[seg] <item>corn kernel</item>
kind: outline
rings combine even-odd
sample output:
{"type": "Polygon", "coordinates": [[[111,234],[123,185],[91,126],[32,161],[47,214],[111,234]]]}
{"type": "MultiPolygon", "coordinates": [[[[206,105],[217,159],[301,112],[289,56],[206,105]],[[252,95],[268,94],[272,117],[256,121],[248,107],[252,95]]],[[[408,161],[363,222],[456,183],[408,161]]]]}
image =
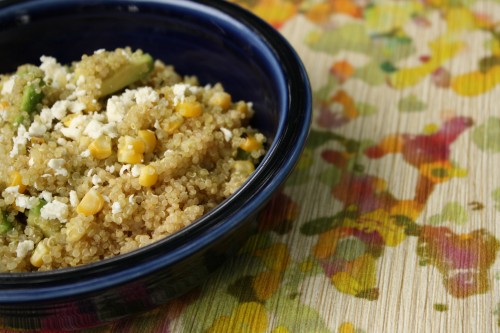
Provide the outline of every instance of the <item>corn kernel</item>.
{"type": "Polygon", "coordinates": [[[162,127],[164,131],[168,134],[172,134],[183,124],[184,120],[184,118],[179,114],[175,114],[173,115],[163,122],[162,127]]]}
{"type": "Polygon", "coordinates": [[[215,92],[211,97],[209,100],[208,104],[213,106],[217,106],[221,108],[223,110],[228,110],[231,105],[231,97],[228,93],[224,92],[215,92]]]}
{"type": "Polygon", "coordinates": [[[66,240],[73,243],[79,241],[85,234],[87,230],[87,228],[82,220],[78,220],[76,219],[71,221],[66,224],[66,240]]]}
{"type": "Polygon", "coordinates": [[[18,188],[18,192],[20,193],[24,193],[26,189],[26,184],[25,186],[22,182],[22,178],[21,174],[17,171],[14,171],[11,175],[11,181],[10,186],[19,186],[18,188]]]}
{"type": "Polygon", "coordinates": [[[129,150],[118,150],[117,156],[118,162],[128,164],[138,164],[143,162],[144,158],[143,154],[138,154],[133,151],[129,150]]]}
{"type": "Polygon", "coordinates": [[[144,158],[143,154],[145,150],[145,144],[143,140],[139,138],[134,138],[130,136],[124,136],[119,139],[117,157],[119,162],[123,163],[132,164],[137,164],[142,162],[144,158]]]}
{"type": "Polygon", "coordinates": [[[235,161],[232,168],[234,172],[240,174],[248,176],[249,175],[253,172],[255,171],[255,167],[253,163],[251,161],[245,160],[238,160],[236,161],[235,161]]]}
{"type": "Polygon", "coordinates": [[[140,138],[136,138],[129,136],[124,136],[119,139],[119,143],[118,148],[121,149],[132,150],[136,153],[139,154],[143,154],[145,150],[145,143],[140,138]]]}
{"type": "Polygon", "coordinates": [[[94,215],[101,211],[104,205],[104,199],[101,194],[94,189],[92,189],[87,192],[78,205],[76,209],[77,212],[82,214],[86,216],[94,215]]]}
{"type": "Polygon", "coordinates": [[[192,102],[182,102],[176,105],[176,110],[181,116],[189,118],[196,117],[201,115],[203,111],[203,109],[202,105],[198,102],[194,101],[195,102],[190,101],[192,102]]]}
{"type": "Polygon", "coordinates": [[[138,137],[143,140],[143,141],[145,145],[145,153],[152,153],[154,150],[156,146],[157,140],[156,136],[154,132],[150,130],[139,130],[138,133],[138,137]]]}
{"type": "Polygon", "coordinates": [[[141,186],[148,187],[155,185],[158,179],[158,174],[156,170],[153,166],[149,165],[141,168],[139,179],[139,183],[141,186]]]}
{"type": "Polygon", "coordinates": [[[254,151],[259,149],[263,146],[262,145],[254,136],[248,136],[240,145],[239,147],[245,151],[248,152],[254,151]]]}
{"type": "Polygon", "coordinates": [[[30,262],[33,266],[37,267],[41,267],[43,264],[43,256],[49,254],[49,249],[46,243],[43,240],[38,243],[33,252],[30,258],[30,262]]]}
{"type": "Polygon", "coordinates": [[[78,116],[77,114],[70,114],[66,116],[60,121],[67,127],[70,127],[72,120],[78,116]]]}
{"type": "Polygon", "coordinates": [[[35,144],[41,144],[45,143],[45,139],[40,137],[32,137],[31,139],[30,137],[30,142],[32,145],[35,144]]]}
{"type": "Polygon", "coordinates": [[[0,102],[0,109],[5,109],[11,104],[8,101],[4,100],[3,100],[1,101],[0,102]]]}
{"type": "Polygon", "coordinates": [[[96,139],[89,144],[88,148],[92,156],[99,160],[106,159],[107,157],[111,156],[112,152],[112,147],[111,138],[107,136],[100,136],[100,137],[96,139]]]}

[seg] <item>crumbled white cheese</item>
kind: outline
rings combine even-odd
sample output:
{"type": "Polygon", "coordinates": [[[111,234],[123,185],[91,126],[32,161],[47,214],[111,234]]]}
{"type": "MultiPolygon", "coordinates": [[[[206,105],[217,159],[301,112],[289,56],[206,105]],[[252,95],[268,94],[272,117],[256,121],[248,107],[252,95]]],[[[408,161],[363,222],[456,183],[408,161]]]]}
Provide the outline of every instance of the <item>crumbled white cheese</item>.
{"type": "Polygon", "coordinates": [[[113,165],[109,166],[107,166],[106,165],[105,170],[110,173],[114,173],[115,171],[115,166],[113,165]]]}
{"type": "Polygon", "coordinates": [[[102,179],[96,174],[92,176],[92,184],[95,186],[97,186],[101,184],[102,183],[102,179]]]}
{"type": "Polygon", "coordinates": [[[25,147],[30,137],[29,134],[24,126],[22,124],[18,126],[17,136],[16,136],[12,138],[13,142],[13,147],[10,153],[10,157],[14,157],[18,155],[19,153],[19,149],[21,149],[25,147]]]}
{"type": "Polygon", "coordinates": [[[74,140],[77,140],[81,135],[81,129],[75,128],[67,128],[63,127],[62,129],[61,127],[61,132],[65,137],[70,138],[74,140]]]}
{"type": "Polygon", "coordinates": [[[109,122],[121,122],[124,118],[127,113],[133,105],[143,105],[150,106],[154,103],[159,100],[159,96],[157,92],[150,87],[143,87],[136,89],[132,90],[128,89],[120,95],[114,96],[108,99],[106,107],[106,112],[107,118],[109,122]]]}
{"type": "Polygon", "coordinates": [[[233,136],[231,131],[229,129],[222,127],[220,129],[224,135],[224,138],[226,142],[229,142],[231,140],[232,136],[233,136]]]}
{"type": "Polygon", "coordinates": [[[112,214],[117,214],[121,212],[122,210],[122,208],[119,202],[114,202],[111,207],[112,209],[112,214]]]}
{"type": "MultiPolygon", "coordinates": [[[[68,108],[70,112],[76,114],[81,113],[84,109],[85,111],[85,104],[82,102],[77,101],[73,101],[69,104],[68,108]]],[[[97,101],[93,100],[94,103],[97,101]]]]}
{"type": "Polygon", "coordinates": [[[123,121],[124,116],[126,112],[125,106],[122,100],[119,96],[113,96],[107,100],[106,113],[109,122],[119,122],[123,121]]]}
{"type": "Polygon", "coordinates": [[[16,250],[16,256],[19,258],[24,258],[30,251],[34,249],[34,242],[31,240],[23,240],[18,243],[16,250]]]}
{"type": "Polygon", "coordinates": [[[41,63],[40,68],[44,73],[44,81],[49,83],[55,88],[59,88],[65,85],[67,81],[68,74],[67,72],[67,68],[58,63],[55,58],[48,56],[41,55],[40,59],[41,63]]]}
{"type": "Polygon", "coordinates": [[[46,133],[47,129],[47,127],[43,124],[36,120],[39,120],[37,119],[34,121],[32,122],[28,131],[31,136],[39,137],[44,135],[46,133]]]}
{"type": "Polygon", "coordinates": [[[71,190],[69,194],[69,198],[70,204],[72,207],[76,207],[78,204],[78,200],[79,202],[78,196],[76,192],[77,191],[71,190]]]}
{"type": "Polygon", "coordinates": [[[64,168],[65,162],[65,160],[63,159],[50,159],[47,166],[55,171],[55,175],[59,175],[66,176],[68,175],[68,171],[64,168]]]}
{"type": "Polygon", "coordinates": [[[7,193],[15,194],[19,194],[19,185],[15,185],[17,186],[10,186],[6,188],[5,188],[4,192],[7,193]]]}
{"type": "Polygon", "coordinates": [[[68,208],[67,204],[64,203],[57,200],[48,203],[43,206],[40,211],[41,215],[42,218],[47,219],[56,219],[62,222],[65,222],[68,214],[68,208]]]}
{"type": "Polygon", "coordinates": [[[66,144],[67,142],[67,140],[63,138],[58,138],[57,141],[58,144],[62,146],[66,144]]]}
{"type": "Polygon", "coordinates": [[[47,191],[42,191],[42,192],[39,197],[40,197],[46,201],[47,202],[52,202],[53,198],[53,197],[52,193],[51,193],[47,191]]]}
{"type": "Polygon", "coordinates": [[[140,171],[143,165],[141,164],[136,164],[132,167],[131,171],[131,175],[134,177],[138,177],[140,175],[140,171]]]}
{"type": "Polygon", "coordinates": [[[4,95],[6,95],[11,94],[15,83],[16,76],[14,74],[13,76],[12,76],[5,82],[2,88],[1,94],[4,95]]]}
{"type": "Polygon", "coordinates": [[[74,140],[78,140],[81,136],[84,126],[88,118],[84,115],[78,115],[72,119],[69,125],[69,127],[62,127],[61,126],[60,131],[65,137],[70,138],[74,140]]]}
{"type": "Polygon", "coordinates": [[[53,121],[54,117],[50,108],[46,108],[46,107],[42,109],[39,115],[39,118],[42,123],[48,128],[50,128],[52,124],[52,119],[53,121]]]}
{"type": "Polygon", "coordinates": [[[191,86],[188,84],[180,83],[172,86],[172,91],[174,95],[174,101],[173,99],[174,106],[184,101],[186,90],[191,86]]]}
{"type": "Polygon", "coordinates": [[[130,204],[134,204],[135,202],[134,198],[134,194],[133,194],[129,196],[128,200],[130,204]]]}
{"type": "Polygon", "coordinates": [[[152,88],[150,87],[142,87],[135,90],[135,100],[138,105],[149,105],[157,101],[158,101],[159,97],[158,93],[152,88]]]}
{"type": "Polygon", "coordinates": [[[91,138],[96,139],[105,134],[112,138],[114,138],[118,136],[116,129],[116,125],[111,123],[105,124],[100,121],[94,117],[87,125],[84,130],[83,133],[91,138]]]}
{"type": "Polygon", "coordinates": [[[63,119],[67,114],[68,107],[71,102],[66,100],[60,100],[62,101],[58,101],[50,108],[53,117],[59,120],[63,119]]]}
{"type": "Polygon", "coordinates": [[[27,209],[30,209],[36,205],[38,201],[38,198],[36,197],[31,197],[26,195],[20,194],[20,195],[16,197],[16,206],[27,209]]]}
{"type": "Polygon", "coordinates": [[[90,150],[88,149],[84,150],[80,155],[80,156],[85,158],[90,156],[91,154],[90,150]]]}

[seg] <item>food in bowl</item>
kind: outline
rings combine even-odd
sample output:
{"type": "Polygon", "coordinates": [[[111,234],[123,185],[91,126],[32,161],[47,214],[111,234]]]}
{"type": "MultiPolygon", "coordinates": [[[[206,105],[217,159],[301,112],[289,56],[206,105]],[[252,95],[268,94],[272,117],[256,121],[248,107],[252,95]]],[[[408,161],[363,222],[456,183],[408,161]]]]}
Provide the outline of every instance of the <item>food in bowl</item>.
{"type": "Polygon", "coordinates": [[[152,243],[180,230],[212,209],[232,194],[246,181],[265,152],[266,137],[248,124],[254,112],[250,102],[234,101],[220,84],[200,86],[196,77],[182,77],[174,69],[140,50],[119,48],[112,51],[98,50],[69,65],[62,65],[54,57],[42,56],[40,66],[29,64],[19,66],[15,73],[0,75],[0,176],[1,181],[0,216],[0,272],[44,271],[87,264],[128,252],[152,243]]]}

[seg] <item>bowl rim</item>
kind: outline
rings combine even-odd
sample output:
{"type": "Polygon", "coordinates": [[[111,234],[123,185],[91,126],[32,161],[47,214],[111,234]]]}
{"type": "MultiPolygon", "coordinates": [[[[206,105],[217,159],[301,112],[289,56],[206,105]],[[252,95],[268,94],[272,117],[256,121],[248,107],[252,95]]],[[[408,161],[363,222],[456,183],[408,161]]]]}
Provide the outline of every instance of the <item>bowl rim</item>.
{"type": "MultiPolygon", "coordinates": [[[[270,25],[249,11],[229,2],[217,0],[146,0],[142,1],[120,0],[105,0],[106,5],[111,6],[136,5],[140,7],[149,6],[173,6],[181,10],[195,11],[201,15],[215,15],[216,19],[238,30],[239,33],[252,38],[264,47],[259,49],[266,61],[272,61],[273,75],[277,78],[280,92],[284,92],[279,103],[281,107],[277,133],[268,151],[254,173],[241,188],[215,208],[188,226],[173,234],[142,248],[96,262],[79,266],[41,272],[0,273],[0,304],[11,304],[36,301],[50,300],[102,290],[146,276],[184,259],[206,247],[213,241],[236,228],[244,219],[258,211],[284,182],[293,169],[304,147],[309,131],[312,115],[312,93],[306,70],[298,55],[286,39],[270,25]],[[250,191],[257,191],[245,199],[243,205],[237,201],[250,191]],[[271,168],[275,171],[268,175],[263,168],[271,168]],[[191,241],[182,243],[187,236],[191,241]],[[288,154],[281,154],[285,147],[288,154]],[[296,126],[289,128],[291,123],[296,126]]],[[[6,0],[0,7],[0,19],[5,8],[13,11],[32,6],[49,8],[50,6],[83,4],[87,6],[99,5],[99,1],[86,2],[85,0],[53,0],[45,2],[34,0],[6,0]]]]}

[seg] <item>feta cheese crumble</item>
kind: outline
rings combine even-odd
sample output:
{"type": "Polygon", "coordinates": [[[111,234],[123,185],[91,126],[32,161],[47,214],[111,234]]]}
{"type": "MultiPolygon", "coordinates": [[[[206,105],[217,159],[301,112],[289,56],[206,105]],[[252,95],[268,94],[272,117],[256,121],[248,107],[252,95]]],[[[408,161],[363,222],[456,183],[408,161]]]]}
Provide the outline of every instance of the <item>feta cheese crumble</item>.
{"type": "Polygon", "coordinates": [[[31,240],[23,240],[18,243],[16,250],[16,256],[19,258],[24,258],[28,253],[34,249],[34,242],[31,240]]]}
{"type": "Polygon", "coordinates": [[[68,208],[67,204],[64,203],[57,200],[48,203],[43,206],[40,211],[41,215],[42,218],[47,219],[56,219],[62,222],[66,222],[66,218],[68,214],[68,208]]]}
{"type": "Polygon", "coordinates": [[[63,159],[50,159],[48,163],[48,167],[54,170],[56,175],[68,176],[68,171],[64,168],[65,162],[65,160],[63,159]]]}

